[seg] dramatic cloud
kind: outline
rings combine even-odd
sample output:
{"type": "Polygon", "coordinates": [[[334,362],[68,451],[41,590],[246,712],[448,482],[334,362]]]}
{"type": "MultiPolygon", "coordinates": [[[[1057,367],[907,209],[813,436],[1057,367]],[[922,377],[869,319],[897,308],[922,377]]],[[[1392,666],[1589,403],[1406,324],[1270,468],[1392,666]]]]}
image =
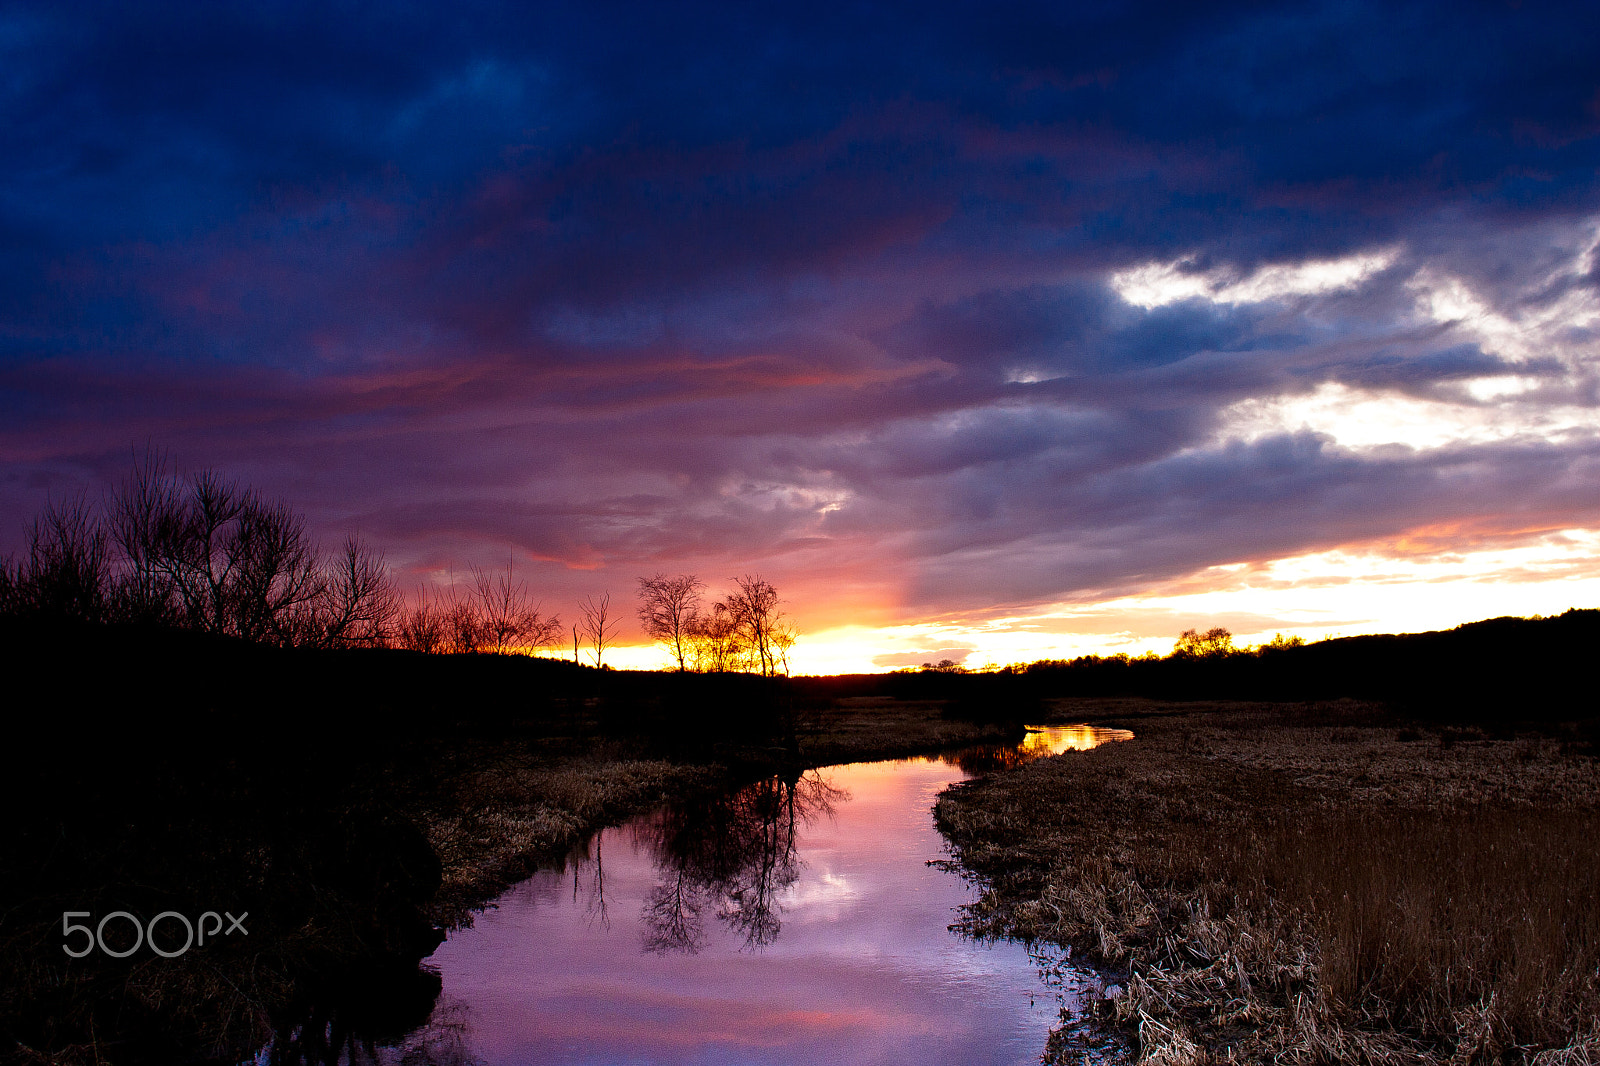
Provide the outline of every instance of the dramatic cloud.
{"type": "MultiPolygon", "coordinates": [[[[684,6],[462,4],[358,13],[311,6],[107,4],[82,8],[12,3],[0,15],[0,501],[4,549],[45,499],[102,489],[148,444],[190,467],[216,465],[296,502],[326,538],[358,527],[412,583],[446,581],[472,564],[514,560],[556,608],[659,569],[773,578],[809,630],[848,625],[859,665],[983,658],[994,626],[1136,638],[1191,617],[1188,605],[1143,603],[1173,582],[1226,583],[1217,568],[1385,551],[1426,529],[1439,554],[1560,543],[1576,567],[1600,522],[1600,12],[1593,5],[1285,4],[883,7],[775,14],[684,6]],[[1108,628],[1100,604],[1115,602],[1129,621],[1108,628]]],[[[1309,622],[1284,603],[1215,606],[1243,623],[1309,622]]],[[[1338,604],[1327,621],[1384,628],[1384,619],[1338,604]]]]}

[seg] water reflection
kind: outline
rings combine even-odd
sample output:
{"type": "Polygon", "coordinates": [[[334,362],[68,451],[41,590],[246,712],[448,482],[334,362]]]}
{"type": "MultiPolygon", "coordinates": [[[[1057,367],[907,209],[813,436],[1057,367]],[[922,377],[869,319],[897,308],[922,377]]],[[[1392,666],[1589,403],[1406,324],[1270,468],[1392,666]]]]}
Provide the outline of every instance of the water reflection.
{"type": "Polygon", "coordinates": [[[1102,728],[1085,725],[1063,726],[1027,726],[1023,743],[1007,745],[978,745],[939,757],[948,764],[956,766],[967,774],[975,776],[1000,770],[1012,769],[1037,759],[1071,750],[1087,750],[1101,744],[1133,739],[1133,733],[1127,730],[1102,728]]]}
{"type": "Polygon", "coordinates": [[[960,906],[974,898],[971,885],[932,862],[948,856],[930,816],[938,792],[979,765],[1031,758],[1129,736],[1085,727],[1051,727],[1031,733],[1021,748],[848,766],[768,779],[731,793],[698,795],[596,836],[561,869],[541,872],[510,891],[469,928],[456,931],[429,961],[443,976],[446,1004],[464,1005],[464,1037],[439,1047],[492,1066],[539,1062],[770,1063],[1020,1063],[1037,1061],[1048,1031],[1076,1001],[1074,982],[1041,982],[1042,962],[1017,943],[979,944],[948,932],[960,906]]]}
{"type": "Polygon", "coordinates": [[[414,1024],[404,1037],[391,1037],[388,1043],[356,1036],[330,1019],[306,1019],[304,1023],[282,1029],[270,1044],[250,1061],[250,1066],[276,1066],[293,1063],[297,1066],[485,1066],[472,1052],[469,1044],[468,1009],[464,1003],[441,999],[421,1024],[414,1024]]]}
{"type": "Polygon", "coordinates": [[[463,1011],[446,1009],[441,1003],[442,980],[438,971],[419,964],[419,954],[386,959],[381,963],[340,967],[322,975],[306,975],[297,987],[297,996],[272,1018],[272,1039],[249,1060],[255,1066],[352,1066],[396,1061],[393,1049],[399,1045],[411,1049],[403,1061],[416,1066],[440,1066],[465,1061],[463,1057],[445,1050],[450,1046],[462,1047],[463,1011]]]}
{"type": "Polygon", "coordinates": [[[1087,750],[1105,743],[1132,740],[1134,736],[1133,732],[1125,729],[1106,728],[1077,724],[1073,725],[1026,726],[1026,737],[1020,749],[1036,758],[1045,755],[1059,754],[1069,750],[1087,750]]]}
{"type": "Polygon", "coordinates": [[[848,794],[812,770],[793,779],[771,778],[731,793],[709,793],[669,805],[636,825],[635,838],[647,844],[663,877],[647,898],[643,918],[647,951],[697,953],[705,943],[704,915],[708,912],[742,936],[747,949],[769,945],[781,931],[778,903],[780,894],[794,884],[800,870],[796,853],[797,830],[819,816],[832,816],[836,804],[848,800],[848,794]]]}

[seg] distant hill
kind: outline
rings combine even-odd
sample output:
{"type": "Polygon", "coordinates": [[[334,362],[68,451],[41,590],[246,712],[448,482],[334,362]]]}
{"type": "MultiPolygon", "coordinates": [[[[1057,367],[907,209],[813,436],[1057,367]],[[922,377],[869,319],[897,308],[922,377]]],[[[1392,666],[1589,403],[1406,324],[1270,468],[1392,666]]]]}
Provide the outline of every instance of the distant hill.
{"type": "Polygon", "coordinates": [[[1600,714],[1595,664],[1600,648],[1600,609],[1573,609],[1559,616],[1532,619],[1501,617],[1461,625],[1450,630],[1337,638],[1312,644],[1211,657],[1120,660],[1089,657],[1062,663],[1039,663],[1025,669],[1031,691],[1040,696],[1131,695],[1184,700],[1219,698],[1292,701],[1349,698],[1379,700],[1422,718],[1488,720],[1501,716],[1528,723],[1584,720],[1600,714]]]}

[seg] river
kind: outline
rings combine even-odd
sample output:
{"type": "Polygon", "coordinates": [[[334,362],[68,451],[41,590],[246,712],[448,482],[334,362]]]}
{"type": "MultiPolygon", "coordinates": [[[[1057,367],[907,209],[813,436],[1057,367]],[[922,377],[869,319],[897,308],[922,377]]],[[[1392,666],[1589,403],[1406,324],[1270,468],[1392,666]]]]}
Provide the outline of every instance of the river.
{"type": "Polygon", "coordinates": [[[1040,970],[1059,961],[1053,953],[1035,958],[1020,942],[977,942],[949,930],[976,889],[940,862],[949,856],[931,815],[938,792],[976,770],[1131,736],[1128,732],[1075,726],[1039,728],[1018,747],[978,749],[941,757],[839,765],[670,806],[595,835],[560,868],[542,871],[508,890],[468,926],[452,933],[425,964],[439,972],[444,987],[429,1025],[376,1055],[380,1059],[514,1066],[553,1063],[723,1064],[744,1063],[862,1064],[915,1062],[968,1065],[1037,1063],[1049,1031],[1075,1003],[1074,977],[1045,979],[1040,970]]]}

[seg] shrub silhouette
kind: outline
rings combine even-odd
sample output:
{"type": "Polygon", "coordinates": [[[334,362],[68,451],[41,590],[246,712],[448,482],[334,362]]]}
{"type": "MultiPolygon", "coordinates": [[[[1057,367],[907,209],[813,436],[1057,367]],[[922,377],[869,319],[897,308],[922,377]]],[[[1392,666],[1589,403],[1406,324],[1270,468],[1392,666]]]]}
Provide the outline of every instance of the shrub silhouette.
{"type": "Polygon", "coordinates": [[[25,557],[0,565],[0,614],[19,619],[89,623],[126,622],[160,625],[278,645],[338,648],[387,644],[398,620],[398,603],[382,557],[351,536],[334,559],[325,558],[308,538],[303,518],[281,503],[208,470],[180,479],[169,472],[161,459],[148,456],[136,463],[130,476],[110,497],[103,516],[84,499],[48,507],[31,525],[25,557]]]}

